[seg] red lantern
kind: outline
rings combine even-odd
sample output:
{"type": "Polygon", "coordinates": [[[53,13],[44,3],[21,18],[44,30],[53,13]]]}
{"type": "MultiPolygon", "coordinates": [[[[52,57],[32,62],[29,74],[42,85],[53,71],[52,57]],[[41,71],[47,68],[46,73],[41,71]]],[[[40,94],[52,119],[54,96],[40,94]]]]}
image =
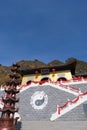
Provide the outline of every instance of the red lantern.
{"type": "Polygon", "coordinates": [[[36,74],[40,73],[36,70],[35,73],[36,74]]]}
{"type": "Polygon", "coordinates": [[[55,68],[54,69],[53,67],[52,72],[55,72],[55,68]]]}

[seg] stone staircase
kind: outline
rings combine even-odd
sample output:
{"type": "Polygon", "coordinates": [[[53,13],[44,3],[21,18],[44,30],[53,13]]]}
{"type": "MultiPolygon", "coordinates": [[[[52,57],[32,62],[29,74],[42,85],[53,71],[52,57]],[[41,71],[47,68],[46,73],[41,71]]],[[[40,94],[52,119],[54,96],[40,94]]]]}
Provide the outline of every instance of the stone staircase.
{"type": "MultiPolygon", "coordinates": [[[[39,85],[35,87],[31,87],[27,89],[26,90],[21,92],[19,96],[20,97],[20,101],[18,105],[20,109],[20,111],[19,112],[21,116],[24,121],[28,120],[29,121],[38,121],[36,120],[41,121],[39,120],[45,121],[49,121],[51,116],[57,109],[57,105],[61,105],[60,106],[65,103],[68,99],[73,100],[76,96],[70,93],[69,92],[69,91],[66,92],[62,91],[59,89],[54,88],[48,85],[44,85],[44,86],[39,85]],[[48,103],[46,107],[42,110],[36,110],[31,106],[30,102],[31,96],[32,96],[34,92],[36,92],[37,91],[44,91],[48,96],[48,103]]],[[[87,120],[86,114],[84,109],[84,105],[85,107],[87,102],[85,100],[85,102],[78,106],[74,109],[64,115],[58,119],[57,118],[58,122],[60,120],[74,120],[72,121],[76,120],[80,120],[79,121],[83,120],[87,120]]],[[[86,89],[86,84],[78,84],[74,85],[76,84],[70,86],[81,88],[81,90],[83,93],[86,89]]]]}
{"type": "Polygon", "coordinates": [[[82,83],[78,84],[71,84],[71,86],[78,88],[82,89],[81,90],[81,92],[83,92],[87,91],[87,83],[82,83]]]}
{"type": "Polygon", "coordinates": [[[54,113],[52,115],[50,119],[52,121],[56,120],[57,118],[61,118],[60,117],[73,109],[74,109],[78,106],[82,104],[86,101],[87,101],[87,92],[86,92],[82,94],[81,94],[78,96],[73,100],[68,100],[64,105],[60,106],[57,107],[57,111],[54,113]]]}
{"type": "MultiPolygon", "coordinates": [[[[17,107],[19,107],[19,114],[20,114],[22,119],[21,122],[18,123],[16,127],[17,129],[18,130],[28,130],[32,129],[34,122],[34,126],[40,123],[39,122],[43,123],[42,124],[41,126],[46,122],[51,125],[49,122],[50,122],[51,115],[57,110],[57,105],[61,106],[62,105],[69,99],[71,100],[75,99],[77,95],[73,94],[74,93],[69,93],[69,91],[65,91],[45,84],[46,85],[38,85],[34,87],[28,87],[26,90],[22,91],[17,95],[20,99],[19,104],[18,102],[17,107]],[[41,92],[45,92],[45,93],[48,97],[48,102],[46,106],[42,109],[40,110],[34,109],[30,103],[32,95],[37,91],[41,92]],[[29,123],[31,125],[32,123],[32,127],[29,127],[29,123]]],[[[71,121],[75,121],[82,122],[82,121],[86,122],[87,120],[87,101],[85,101],[85,102],[81,104],[73,109],[56,120],[55,122],[62,122],[67,121],[67,122],[71,121]]],[[[82,93],[83,92],[87,91],[87,85],[86,83],[82,83],[80,84],[70,84],[70,86],[77,87],[77,88],[81,88],[82,93]]],[[[4,95],[2,90],[1,92],[0,90],[0,97],[4,95]]],[[[47,129],[54,130],[49,127],[49,129],[47,125],[47,129]]],[[[58,130],[54,128],[56,127],[53,128],[56,130],[58,130]]],[[[70,130],[72,130],[71,128],[70,130]]],[[[44,129],[44,126],[43,127],[44,129]]]]}
{"type": "Polygon", "coordinates": [[[25,120],[33,121],[40,120],[50,120],[51,114],[56,111],[57,106],[58,104],[60,105],[65,103],[68,98],[73,99],[76,97],[76,96],[67,92],[62,91],[57,89],[50,86],[44,85],[46,86],[39,86],[32,88],[30,88],[24,91],[19,95],[20,101],[18,105],[19,109],[20,107],[19,111],[19,115],[20,114],[22,119],[25,120]],[[31,96],[37,91],[44,91],[48,96],[48,103],[44,109],[40,110],[36,110],[31,106],[30,102],[31,96]]]}

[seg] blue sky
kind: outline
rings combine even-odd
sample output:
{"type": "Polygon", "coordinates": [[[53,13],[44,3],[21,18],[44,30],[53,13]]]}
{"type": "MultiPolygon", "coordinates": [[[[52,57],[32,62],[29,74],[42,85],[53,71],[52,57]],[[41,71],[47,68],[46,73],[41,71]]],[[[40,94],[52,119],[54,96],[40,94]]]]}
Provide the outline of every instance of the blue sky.
{"type": "Polygon", "coordinates": [[[0,64],[4,65],[9,66],[18,61],[23,60],[33,60],[37,59],[46,63],[48,63],[55,59],[58,60],[65,62],[68,58],[72,57],[85,61],[87,61],[87,0],[1,0],[0,3],[0,64]]]}

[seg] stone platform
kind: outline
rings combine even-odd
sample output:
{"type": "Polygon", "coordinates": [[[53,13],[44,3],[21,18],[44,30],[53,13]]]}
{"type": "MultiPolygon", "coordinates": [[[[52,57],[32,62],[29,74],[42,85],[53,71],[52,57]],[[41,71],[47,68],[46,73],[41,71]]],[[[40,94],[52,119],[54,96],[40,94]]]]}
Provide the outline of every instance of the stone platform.
{"type": "Polygon", "coordinates": [[[87,130],[87,121],[58,121],[60,122],[56,121],[54,122],[46,121],[24,121],[21,123],[19,123],[19,127],[18,125],[16,129],[19,130],[87,130]]]}

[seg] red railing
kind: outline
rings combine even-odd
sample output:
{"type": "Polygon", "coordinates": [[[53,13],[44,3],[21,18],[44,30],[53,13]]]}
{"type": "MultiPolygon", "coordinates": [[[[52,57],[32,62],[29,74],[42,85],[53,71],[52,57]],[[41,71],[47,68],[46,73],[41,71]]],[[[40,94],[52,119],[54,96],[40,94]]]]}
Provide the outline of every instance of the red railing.
{"type": "Polygon", "coordinates": [[[65,88],[68,89],[75,91],[80,92],[80,88],[72,87],[74,86],[65,85],[61,83],[59,83],[60,86],[65,88]]]}
{"type": "Polygon", "coordinates": [[[87,91],[81,94],[78,95],[80,96],[78,96],[73,100],[68,100],[64,105],[60,106],[58,106],[58,115],[62,114],[61,113],[61,109],[63,109],[69,105],[70,103],[73,104],[77,102],[79,101],[77,100],[81,99],[79,98],[84,96],[87,95],[87,91]]]}
{"type": "Polygon", "coordinates": [[[43,85],[45,83],[51,83],[57,85],[59,85],[61,87],[75,91],[78,91],[79,93],[80,89],[81,88],[76,88],[72,86],[61,84],[63,83],[56,81],[58,82],[54,82],[49,80],[43,80],[45,81],[35,82],[37,81],[32,81],[28,84],[20,85],[20,88],[18,89],[23,89],[21,88],[26,87],[32,84],[32,83],[37,84],[37,83],[41,85],[43,85]]]}

